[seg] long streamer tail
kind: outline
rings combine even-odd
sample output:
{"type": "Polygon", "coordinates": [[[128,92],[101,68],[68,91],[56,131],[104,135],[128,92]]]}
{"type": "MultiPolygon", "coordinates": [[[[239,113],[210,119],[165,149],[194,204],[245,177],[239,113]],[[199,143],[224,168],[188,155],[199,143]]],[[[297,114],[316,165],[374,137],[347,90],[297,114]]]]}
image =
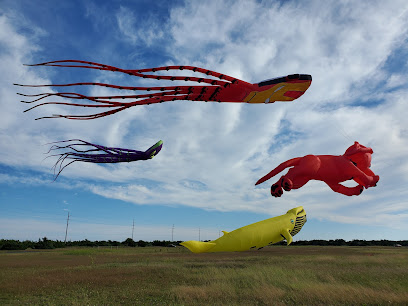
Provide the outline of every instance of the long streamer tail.
{"type": "Polygon", "coordinates": [[[47,66],[94,69],[123,73],[137,77],[149,79],[199,83],[199,85],[177,86],[147,87],[140,87],[124,86],[102,83],[97,83],[85,82],[65,84],[29,85],[13,84],[17,86],[30,87],[43,87],[47,86],[54,87],[87,86],[87,85],[105,87],[114,89],[134,91],[134,92],[143,91],[147,93],[136,94],[103,96],[88,96],[73,92],[46,93],[34,94],[31,95],[18,93],[22,96],[35,98],[31,101],[20,101],[24,103],[33,103],[43,100],[25,111],[29,111],[39,106],[50,104],[63,105],[99,109],[110,108],[110,110],[88,115],[55,115],[37,118],[37,119],[50,118],[62,118],[82,120],[94,119],[110,115],[136,105],[145,105],[179,100],[202,101],[215,101],[222,102],[216,99],[217,95],[221,89],[236,84],[251,84],[233,77],[210,70],[192,66],[170,66],[142,69],[123,69],[112,66],[92,62],[76,60],[63,60],[40,63],[26,66],[47,66]],[[177,76],[158,74],[153,74],[159,72],[173,71],[175,70],[202,74],[205,76],[177,76]],[[72,100],[83,100],[91,102],[57,102],[53,101],[47,102],[41,102],[46,98],[55,97],[66,98],[72,100]]]}

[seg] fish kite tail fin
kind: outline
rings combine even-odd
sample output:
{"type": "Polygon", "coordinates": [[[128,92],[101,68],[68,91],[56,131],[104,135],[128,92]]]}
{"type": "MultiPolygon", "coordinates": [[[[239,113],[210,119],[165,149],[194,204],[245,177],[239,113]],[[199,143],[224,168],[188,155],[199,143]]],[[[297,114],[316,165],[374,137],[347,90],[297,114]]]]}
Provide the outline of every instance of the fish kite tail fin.
{"type": "Polygon", "coordinates": [[[289,167],[291,167],[297,165],[301,158],[299,157],[298,157],[286,161],[282,163],[267,174],[256,182],[255,185],[261,184],[262,183],[268,180],[274,176],[281,172],[285,169],[289,167]]]}
{"type": "Polygon", "coordinates": [[[210,242],[191,241],[186,241],[179,244],[189,249],[191,252],[196,253],[202,253],[207,251],[212,248],[216,245],[216,243],[210,242]]]}
{"type": "Polygon", "coordinates": [[[158,154],[162,148],[163,144],[163,143],[162,139],[145,151],[146,155],[150,157],[148,158],[152,158],[158,154]]]}

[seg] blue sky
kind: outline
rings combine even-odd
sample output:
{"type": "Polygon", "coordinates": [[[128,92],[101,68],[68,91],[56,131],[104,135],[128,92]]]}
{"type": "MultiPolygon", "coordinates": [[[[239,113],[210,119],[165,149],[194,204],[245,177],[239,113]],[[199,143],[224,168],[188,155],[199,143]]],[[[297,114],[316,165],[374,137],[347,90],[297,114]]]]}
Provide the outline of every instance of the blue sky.
{"type": "MultiPolygon", "coordinates": [[[[408,239],[408,106],[408,5],[406,1],[353,1],[52,1],[30,1],[0,0],[0,117],[0,238],[36,240],[45,237],[64,240],[67,212],[71,213],[68,240],[124,240],[132,235],[132,223],[135,219],[134,240],[169,240],[173,234],[175,240],[216,239],[221,230],[230,230],[283,213],[303,204],[309,220],[294,240],[329,239],[408,239]],[[12,83],[33,84],[67,83],[80,81],[156,86],[155,81],[139,79],[107,72],[47,67],[27,67],[22,64],[62,59],[88,60],[128,69],[147,68],[169,65],[189,65],[207,68],[254,83],[270,78],[296,73],[312,74],[313,82],[306,94],[294,102],[257,105],[180,101],[131,108],[108,117],[85,121],[58,119],[33,120],[44,115],[72,113],[76,111],[62,106],[44,106],[23,114],[27,106],[20,102],[16,92],[34,93],[35,89],[16,88],[12,83]],[[378,186],[364,191],[360,196],[348,197],[332,192],[324,183],[314,181],[277,199],[270,196],[269,189],[274,180],[255,187],[254,183],[280,163],[290,158],[312,154],[341,155],[355,141],[373,148],[372,170],[381,176],[378,186]],[[114,165],[74,164],[66,168],[54,183],[51,167],[56,160],[44,158],[48,142],[78,138],[103,145],[145,150],[160,139],[164,142],[163,150],[153,160],[114,165]]],[[[111,90],[89,87],[89,94],[112,94],[111,90]]]]}

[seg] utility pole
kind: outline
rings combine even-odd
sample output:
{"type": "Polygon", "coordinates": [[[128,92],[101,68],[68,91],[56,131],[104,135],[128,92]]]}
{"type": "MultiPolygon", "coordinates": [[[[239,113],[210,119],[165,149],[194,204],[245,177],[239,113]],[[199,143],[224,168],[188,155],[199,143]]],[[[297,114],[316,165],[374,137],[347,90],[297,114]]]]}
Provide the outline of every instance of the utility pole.
{"type": "Polygon", "coordinates": [[[132,233],[132,239],[133,241],[134,227],[134,218],[133,220],[132,233]]]}
{"type": "Polygon", "coordinates": [[[199,241],[201,241],[200,232],[200,227],[199,230],[199,241]]]}
{"type": "Polygon", "coordinates": [[[67,234],[69,221],[69,210],[68,212],[67,221],[66,228],[65,239],[64,243],[66,243],[67,238],[67,234]]]}
{"type": "Polygon", "coordinates": [[[174,223],[172,226],[172,241],[174,241],[173,234],[174,236],[174,223]]]}

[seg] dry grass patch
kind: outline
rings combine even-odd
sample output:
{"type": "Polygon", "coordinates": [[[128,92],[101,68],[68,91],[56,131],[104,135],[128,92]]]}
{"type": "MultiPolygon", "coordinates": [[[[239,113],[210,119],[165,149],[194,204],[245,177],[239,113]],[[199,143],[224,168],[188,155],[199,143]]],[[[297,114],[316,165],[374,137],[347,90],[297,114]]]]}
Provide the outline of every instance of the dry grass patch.
{"type": "Polygon", "coordinates": [[[194,254],[183,248],[124,248],[116,250],[80,249],[65,249],[42,252],[0,253],[0,304],[81,305],[204,305],[294,305],[397,304],[408,304],[408,248],[388,248],[318,247],[308,246],[296,247],[274,246],[255,252],[194,254]]]}
{"type": "Polygon", "coordinates": [[[217,282],[216,284],[209,284],[197,286],[191,286],[187,285],[177,286],[172,290],[176,297],[178,301],[192,305],[197,304],[195,305],[214,304],[227,303],[230,299],[231,296],[234,296],[235,292],[234,288],[225,284],[221,284],[217,282]]]}
{"type": "Polygon", "coordinates": [[[408,292],[397,293],[387,289],[380,290],[359,286],[355,286],[344,284],[340,284],[315,284],[306,287],[296,292],[293,296],[294,301],[300,304],[335,304],[339,305],[343,304],[362,305],[375,305],[398,304],[402,305],[408,303],[408,292]]]}

